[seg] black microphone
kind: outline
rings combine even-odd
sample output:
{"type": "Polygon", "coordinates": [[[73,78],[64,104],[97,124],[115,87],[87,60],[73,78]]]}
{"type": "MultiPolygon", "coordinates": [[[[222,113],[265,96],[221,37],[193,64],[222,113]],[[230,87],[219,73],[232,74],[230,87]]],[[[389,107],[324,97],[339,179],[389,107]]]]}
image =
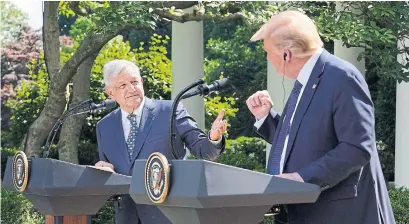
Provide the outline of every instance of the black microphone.
{"type": "Polygon", "coordinates": [[[114,100],[108,99],[99,104],[91,103],[89,107],[87,112],[94,113],[98,112],[96,111],[108,110],[112,109],[116,107],[116,102],[114,100]]]}
{"type": "Polygon", "coordinates": [[[190,98],[190,97],[198,95],[205,96],[215,91],[224,91],[230,89],[232,86],[228,78],[222,78],[224,79],[217,80],[210,84],[211,85],[204,84],[200,85],[197,89],[196,91],[188,93],[182,96],[181,100],[182,99],[190,98]]]}

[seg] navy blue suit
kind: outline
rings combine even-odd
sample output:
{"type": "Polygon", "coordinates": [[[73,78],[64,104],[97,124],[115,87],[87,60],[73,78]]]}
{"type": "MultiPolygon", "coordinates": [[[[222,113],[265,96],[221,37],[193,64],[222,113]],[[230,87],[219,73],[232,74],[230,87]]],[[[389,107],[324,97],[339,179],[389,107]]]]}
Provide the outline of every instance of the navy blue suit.
{"type": "MultiPolygon", "coordinates": [[[[322,192],[316,203],[310,204],[294,204],[285,206],[289,224],[391,224],[395,222],[375,143],[374,116],[374,108],[367,85],[363,76],[353,65],[334,56],[324,50],[317,61],[302,95],[294,116],[289,135],[288,146],[285,157],[283,173],[298,172],[305,182],[321,186],[322,192]]],[[[259,135],[274,146],[277,140],[278,133],[284,120],[278,114],[273,116],[269,114],[263,124],[257,131],[259,135]]]]}
{"type": "MultiPolygon", "coordinates": [[[[132,175],[133,164],[136,159],[147,159],[152,152],[160,152],[166,156],[168,160],[175,159],[172,154],[168,146],[169,136],[169,122],[170,118],[172,101],[164,100],[152,100],[146,97],[138,133],[136,139],[132,160],[130,160],[126,145],[121,118],[121,110],[117,109],[106,116],[98,122],[96,130],[98,142],[98,147],[100,160],[111,163],[115,168],[115,172],[126,175],[132,175]]],[[[185,145],[190,151],[195,156],[202,159],[215,160],[225,148],[225,138],[216,146],[208,139],[208,135],[199,129],[195,121],[188,113],[180,102],[177,111],[176,122],[176,126],[180,135],[176,141],[179,146],[185,145]]],[[[116,224],[134,224],[138,223],[147,224],[165,224],[170,222],[160,210],[155,206],[136,204],[129,195],[123,195],[121,200],[117,203],[116,214],[116,224]]],[[[186,150],[183,146],[176,149],[177,159],[181,159],[185,156],[186,150]]]]}

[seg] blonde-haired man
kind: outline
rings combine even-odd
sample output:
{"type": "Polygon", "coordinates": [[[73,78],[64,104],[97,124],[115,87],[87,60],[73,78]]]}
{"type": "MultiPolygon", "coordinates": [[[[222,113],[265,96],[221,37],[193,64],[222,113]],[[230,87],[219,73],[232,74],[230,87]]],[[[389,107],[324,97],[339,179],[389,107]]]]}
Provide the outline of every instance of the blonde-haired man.
{"type": "Polygon", "coordinates": [[[332,55],[325,50],[314,22],[308,16],[296,11],[287,11],[278,14],[268,21],[251,39],[252,41],[263,40],[264,48],[267,53],[267,58],[281,75],[295,79],[295,83],[281,116],[274,111],[272,101],[267,91],[259,91],[248,98],[246,102],[249,109],[256,118],[255,126],[258,134],[272,145],[268,160],[267,172],[278,177],[319,185],[323,191],[315,204],[296,204],[283,206],[282,213],[276,217],[276,223],[309,224],[391,224],[395,222],[379,160],[375,143],[374,120],[374,110],[368,87],[363,76],[353,65],[332,55]]]}

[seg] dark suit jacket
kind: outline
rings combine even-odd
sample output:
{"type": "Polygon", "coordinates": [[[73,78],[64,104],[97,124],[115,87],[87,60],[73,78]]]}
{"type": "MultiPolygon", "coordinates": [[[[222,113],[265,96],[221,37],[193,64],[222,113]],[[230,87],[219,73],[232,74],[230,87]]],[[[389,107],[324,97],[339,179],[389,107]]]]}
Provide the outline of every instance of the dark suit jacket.
{"type": "MultiPolygon", "coordinates": [[[[98,142],[98,147],[100,160],[113,164],[115,168],[115,172],[126,175],[132,175],[133,165],[135,159],[147,159],[152,152],[160,152],[166,156],[169,160],[174,159],[168,146],[169,136],[169,123],[172,101],[162,100],[153,100],[146,98],[144,106],[137,136],[132,160],[130,161],[126,146],[122,124],[121,111],[119,108],[109,114],[98,122],[96,130],[98,142]]],[[[224,137],[219,145],[216,146],[208,140],[208,135],[198,128],[197,124],[180,102],[177,110],[176,123],[177,129],[180,135],[177,141],[177,145],[185,145],[190,151],[195,156],[202,159],[215,160],[224,149],[225,143],[224,137]]],[[[165,224],[170,222],[160,210],[155,206],[136,204],[129,195],[123,195],[121,200],[117,203],[116,214],[116,224],[131,224],[138,223],[138,218],[142,224],[165,224]]],[[[184,158],[186,151],[184,147],[178,147],[176,150],[178,156],[176,159],[184,158]]]]}
{"type": "MultiPolygon", "coordinates": [[[[334,56],[324,50],[317,62],[306,85],[293,119],[285,158],[284,173],[298,172],[305,182],[311,183],[321,186],[322,192],[316,203],[310,204],[296,204],[286,206],[288,214],[289,224],[375,224],[379,223],[390,224],[395,223],[384,178],[382,172],[375,142],[374,119],[374,108],[367,85],[363,76],[353,65],[334,56]]],[[[283,119],[279,116],[268,115],[262,126],[258,129],[257,133],[270,143],[275,144],[283,119]]]]}

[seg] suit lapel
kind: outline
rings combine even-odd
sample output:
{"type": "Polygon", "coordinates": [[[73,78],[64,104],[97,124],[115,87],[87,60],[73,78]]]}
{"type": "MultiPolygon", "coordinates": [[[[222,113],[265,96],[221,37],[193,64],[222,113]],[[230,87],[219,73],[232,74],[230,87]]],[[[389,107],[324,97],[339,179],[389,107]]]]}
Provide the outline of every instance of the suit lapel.
{"type": "Polygon", "coordinates": [[[153,122],[155,115],[154,111],[155,107],[154,103],[151,99],[147,98],[146,98],[139,127],[139,129],[135,142],[135,146],[131,163],[132,164],[140,152],[140,151],[149,132],[153,122]]]}
{"type": "Polygon", "coordinates": [[[119,150],[120,154],[126,162],[129,167],[130,165],[130,160],[129,155],[127,149],[126,142],[123,129],[122,120],[122,114],[120,109],[119,109],[114,113],[113,126],[113,142],[116,142],[118,147],[119,148],[111,149],[114,150],[119,150]]]}
{"type": "Polygon", "coordinates": [[[325,59],[328,52],[324,50],[319,58],[316,63],[307,84],[304,89],[303,93],[296,110],[295,113],[292,124],[291,123],[291,128],[289,136],[288,145],[286,152],[284,163],[286,162],[291,151],[293,147],[294,141],[296,137],[302,120],[308,108],[319,85],[320,79],[323,72],[326,60],[325,59]]]}

